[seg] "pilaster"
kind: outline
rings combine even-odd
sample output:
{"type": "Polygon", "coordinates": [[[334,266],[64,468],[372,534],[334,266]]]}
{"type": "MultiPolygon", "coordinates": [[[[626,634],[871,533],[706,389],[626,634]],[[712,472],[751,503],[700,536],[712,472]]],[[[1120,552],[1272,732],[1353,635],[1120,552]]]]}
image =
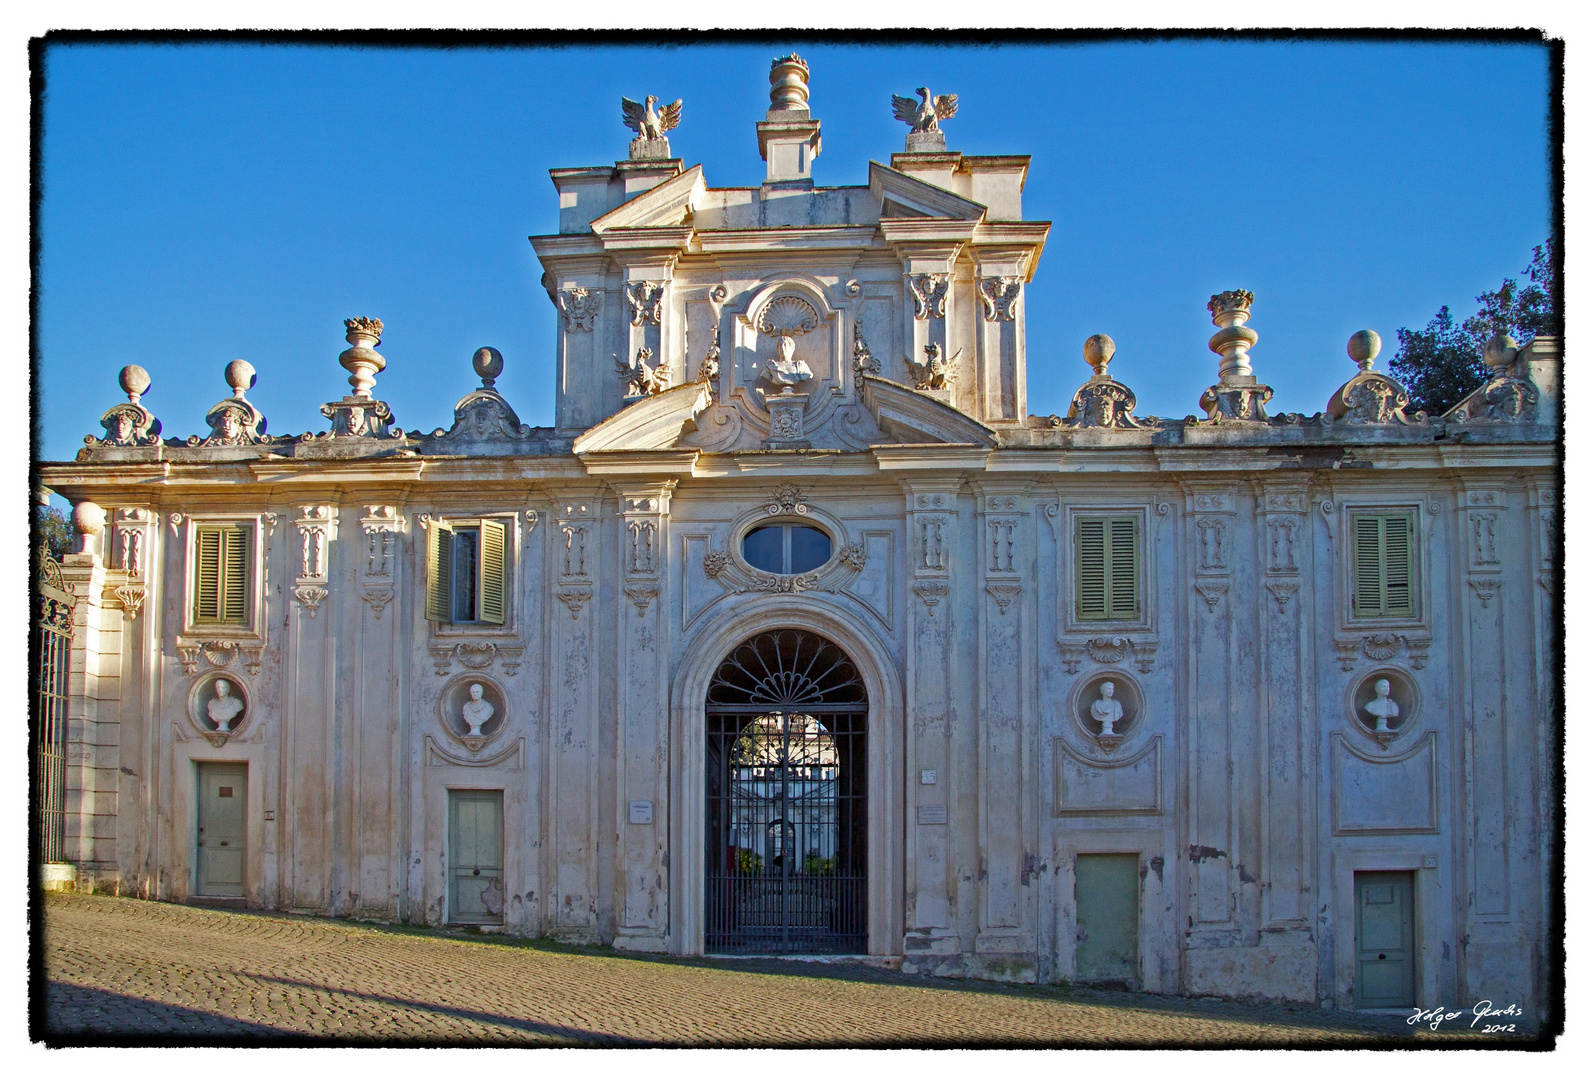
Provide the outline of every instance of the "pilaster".
{"type": "Polygon", "coordinates": [[[957,891],[958,865],[956,837],[974,819],[973,806],[960,800],[960,770],[955,767],[951,736],[956,712],[952,692],[959,678],[955,645],[956,605],[951,596],[960,474],[902,480],[905,498],[910,598],[907,625],[907,708],[906,743],[907,801],[905,823],[906,864],[905,969],[933,973],[957,969],[963,948],[958,930],[957,891]]]}
{"type": "Polygon", "coordinates": [[[1259,520],[1255,565],[1263,568],[1256,603],[1261,606],[1258,688],[1262,743],[1259,779],[1263,804],[1261,827],[1262,871],[1261,926],[1275,942],[1287,939],[1309,942],[1315,891],[1309,870],[1316,865],[1314,807],[1316,803],[1315,757],[1310,751],[1318,734],[1307,703],[1316,697],[1308,682],[1315,667],[1311,632],[1314,595],[1303,584],[1314,579],[1307,487],[1303,481],[1268,479],[1257,484],[1256,504],[1259,520]]]}
{"type": "Polygon", "coordinates": [[[346,604],[335,604],[330,583],[332,544],[337,528],[337,507],[331,504],[300,505],[289,561],[293,569],[292,602],[287,605],[283,663],[280,667],[282,705],[278,771],[280,790],[266,800],[279,808],[277,850],[283,853],[279,877],[282,904],[291,909],[326,912],[331,906],[335,792],[335,717],[338,698],[336,672],[339,619],[346,604]]]}
{"type": "Polygon", "coordinates": [[[549,933],[568,940],[595,941],[599,936],[600,783],[599,696],[603,679],[598,625],[601,605],[595,602],[596,578],[603,563],[600,525],[602,490],[587,487],[557,495],[554,541],[557,547],[554,595],[559,603],[550,606],[550,677],[557,687],[551,695],[550,758],[548,765],[548,816],[550,824],[551,887],[547,892],[549,933]]]}
{"type": "Polygon", "coordinates": [[[1028,248],[975,248],[973,252],[978,305],[976,374],[979,396],[978,418],[989,424],[1020,422],[1027,416],[1023,297],[1023,288],[1032,251],[1028,248]]]}
{"type": "Polygon", "coordinates": [[[1236,812],[1235,758],[1242,750],[1234,734],[1240,707],[1230,673],[1236,668],[1238,636],[1234,608],[1232,565],[1237,519],[1237,485],[1229,483],[1184,484],[1188,544],[1185,553],[1185,580],[1191,582],[1192,594],[1186,598],[1188,617],[1187,738],[1188,742],[1185,827],[1190,861],[1188,943],[1191,948],[1240,945],[1236,874],[1240,838],[1236,812]]]}
{"type": "Polygon", "coordinates": [[[981,879],[983,883],[979,934],[974,950],[982,957],[1001,958],[1004,966],[989,969],[1000,978],[1023,978],[1023,965],[1033,979],[1036,948],[1036,900],[1039,872],[1034,690],[1032,607],[1033,556],[1027,481],[978,480],[971,483],[977,500],[976,533],[978,540],[978,668],[980,723],[979,762],[981,879]]]}
{"type": "Polygon", "coordinates": [[[399,630],[404,582],[397,547],[405,522],[394,505],[365,505],[356,544],[347,547],[345,557],[355,560],[353,577],[362,603],[347,605],[348,613],[356,617],[350,687],[353,721],[348,758],[358,766],[353,786],[359,822],[356,829],[358,860],[357,895],[349,898],[352,912],[382,918],[402,918],[406,849],[404,836],[406,712],[401,674],[404,668],[399,630]]]}
{"type": "Polygon", "coordinates": [[[67,685],[66,784],[64,860],[76,864],[78,888],[84,891],[108,891],[118,884],[116,853],[118,800],[117,759],[119,730],[114,703],[119,694],[120,668],[120,633],[112,633],[104,600],[106,569],[98,550],[104,535],[81,536],[81,551],[62,557],[62,584],[75,601],[72,610],[72,642],[67,685]]]}
{"type": "Polygon", "coordinates": [[[669,503],[676,479],[640,483],[611,481],[618,492],[622,527],[618,556],[623,592],[617,624],[619,719],[617,727],[617,821],[620,922],[615,948],[660,952],[667,950],[670,870],[668,854],[669,786],[667,771],[669,748],[668,600],[664,593],[664,561],[668,546],[669,503]]]}

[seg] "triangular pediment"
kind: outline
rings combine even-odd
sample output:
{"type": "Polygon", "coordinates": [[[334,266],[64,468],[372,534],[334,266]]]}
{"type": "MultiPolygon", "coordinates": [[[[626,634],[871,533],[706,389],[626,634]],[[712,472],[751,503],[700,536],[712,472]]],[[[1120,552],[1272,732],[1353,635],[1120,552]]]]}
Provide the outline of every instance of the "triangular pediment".
{"type": "Polygon", "coordinates": [[[709,405],[710,397],[707,382],[693,382],[640,399],[584,432],[573,441],[572,452],[578,454],[596,451],[637,450],[661,450],[675,447],[683,434],[695,430],[696,417],[709,405]]]}
{"type": "Polygon", "coordinates": [[[992,446],[997,444],[997,434],[984,424],[936,398],[889,380],[865,375],[862,379],[862,400],[873,415],[880,429],[894,441],[909,444],[936,444],[992,446]]]}
{"type": "Polygon", "coordinates": [[[942,188],[876,162],[870,162],[869,190],[881,203],[883,217],[919,217],[963,221],[982,221],[987,211],[985,206],[942,188]]]}
{"type": "Polygon", "coordinates": [[[638,195],[593,221],[590,228],[597,233],[619,228],[667,227],[681,224],[688,213],[695,209],[706,189],[702,166],[698,165],[638,195]]]}

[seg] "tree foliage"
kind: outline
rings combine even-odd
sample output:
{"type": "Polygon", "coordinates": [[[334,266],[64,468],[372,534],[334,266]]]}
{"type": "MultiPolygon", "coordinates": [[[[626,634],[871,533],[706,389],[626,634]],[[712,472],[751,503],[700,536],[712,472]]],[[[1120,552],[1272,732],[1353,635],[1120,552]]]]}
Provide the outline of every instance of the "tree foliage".
{"type": "Polygon", "coordinates": [[[1446,304],[1420,332],[1402,327],[1398,330],[1399,351],[1390,363],[1390,373],[1410,390],[1412,406],[1434,416],[1447,411],[1487,380],[1491,374],[1482,360],[1483,346],[1496,334],[1507,334],[1522,344],[1536,335],[1559,334],[1560,324],[1554,241],[1534,247],[1531,263],[1523,273],[1528,277],[1525,286],[1512,278],[1505,279],[1499,289],[1478,296],[1479,310],[1458,325],[1446,304]]]}
{"type": "Polygon", "coordinates": [[[40,509],[37,518],[38,528],[37,543],[41,546],[57,561],[73,550],[75,536],[72,524],[59,508],[45,507],[40,509]]]}

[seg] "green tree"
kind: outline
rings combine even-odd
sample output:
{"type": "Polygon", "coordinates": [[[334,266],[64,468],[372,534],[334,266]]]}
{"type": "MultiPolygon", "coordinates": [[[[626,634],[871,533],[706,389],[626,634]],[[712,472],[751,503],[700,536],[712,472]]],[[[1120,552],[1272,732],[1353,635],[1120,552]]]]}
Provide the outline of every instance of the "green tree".
{"type": "Polygon", "coordinates": [[[1419,332],[1402,327],[1398,331],[1399,351],[1389,365],[1391,374],[1405,385],[1412,397],[1412,407],[1436,415],[1446,412],[1492,375],[1482,360],[1483,347],[1495,334],[1508,334],[1522,344],[1536,335],[1558,334],[1560,326],[1554,240],[1534,248],[1525,286],[1508,277],[1498,289],[1478,296],[1479,310],[1457,325],[1447,305],[1419,332]]]}
{"type": "Polygon", "coordinates": [[[43,507],[37,515],[38,530],[37,541],[56,561],[74,549],[75,534],[72,524],[61,511],[53,507],[43,507]]]}

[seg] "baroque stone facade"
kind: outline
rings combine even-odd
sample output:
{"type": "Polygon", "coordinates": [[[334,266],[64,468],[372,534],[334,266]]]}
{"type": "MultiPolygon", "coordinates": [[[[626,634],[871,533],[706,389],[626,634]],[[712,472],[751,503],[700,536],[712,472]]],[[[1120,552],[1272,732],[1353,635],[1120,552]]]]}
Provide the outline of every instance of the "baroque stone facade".
{"type": "Polygon", "coordinates": [[[816,186],[819,123],[808,110],[807,64],[778,59],[758,139],[769,173],[760,188],[718,189],[667,151],[682,108],[626,103],[633,153],[610,167],[554,169],[560,232],[531,238],[558,321],[556,424],[531,429],[494,387],[505,358],[484,347],[449,428],[405,430],[375,393],[381,321],[347,321],[349,395],[325,405],[329,432],[274,436],[246,395],[254,369],[234,361],[204,437],[161,439],[140,368],[76,461],[44,464],[43,482],[75,503],[83,547],[62,568],[75,597],[67,847],[81,885],[167,899],[236,894],[253,906],[440,924],[466,921],[637,950],[702,953],[758,922],[751,896],[778,896],[785,942],[853,920],[850,950],[940,975],[1119,983],[1159,992],[1270,997],[1350,1009],[1389,1000],[1545,1003],[1557,686],[1559,340],[1494,343],[1494,377],[1445,417],[1412,413],[1399,383],[1374,371],[1376,334],[1350,339],[1355,371],[1321,414],[1267,413],[1248,291],[1211,297],[1217,379],[1185,419],[1140,416],[1104,333],[1085,342],[1086,377],[1066,417],[1028,415],[1024,302],[1050,228],[1021,214],[1028,159],[944,150],[955,95],[896,99],[909,144],[858,187],[816,186]],[[793,719],[805,723],[807,778],[753,838],[725,823],[715,747],[738,662],[805,640],[825,642],[848,678],[730,731],[742,815],[792,763],[793,719]],[[802,840],[788,805],[797,797],[824,804],[802,840]],[[1394,947],[1374,942],[1373,916],[1392,918],[1394,947]]]}

